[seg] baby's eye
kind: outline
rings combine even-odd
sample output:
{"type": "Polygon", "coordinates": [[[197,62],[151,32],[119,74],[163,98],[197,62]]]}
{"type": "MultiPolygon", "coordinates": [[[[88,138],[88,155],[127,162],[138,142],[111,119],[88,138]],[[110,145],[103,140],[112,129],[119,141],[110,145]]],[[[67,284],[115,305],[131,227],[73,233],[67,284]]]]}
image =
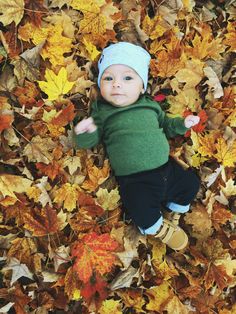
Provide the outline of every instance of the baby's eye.
{"type": "Polygon", "coordinates": [[[111,76],[107,76],[103,78],[103,80],[108,81],[112,81],[112,77],[111,76]]]}
{"type": "Polygon", "coordinates": [[[124,79],[128,81],[134,79],[130,76],[125,76],[124,79]]]}

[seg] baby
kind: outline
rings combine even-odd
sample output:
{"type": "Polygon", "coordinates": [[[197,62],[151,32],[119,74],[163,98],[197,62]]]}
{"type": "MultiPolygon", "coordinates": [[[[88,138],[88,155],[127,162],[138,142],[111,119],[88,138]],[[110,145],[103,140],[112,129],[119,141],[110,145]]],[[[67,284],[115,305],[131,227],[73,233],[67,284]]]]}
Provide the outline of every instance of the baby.
{"type": "Polygon", "coordinates": [[[199,178],[190,170],[184,170],[174,159],[169,157],[169,147],[168,138],[184,134],[190,128],[200,122],[198,116],[190,115],[184,119],[179,117],[173,118],[167,117],[158,103],[152,100],[149,96],[144,94],[147,88],[149,63],[151,58],[148,52],[141,47],[127,42],[119,42],[104,49],[98,63],[99,74],[98,79],[98,84],[102,98],[92,104],[90,117],[79,122],[74,128],[75,142],[78,148],[92,148],[102,141],[105,146],[111,165],[119,185],[119,190],[123,206],[139,229],[144,234],[151,234],[160,239],[174,250],[180,250],[186,247],[188,240],[187,234],[178,225],[179,215],[188,212],[191,203],[198,191],[199,187],[199,178]],[[164,207],[171,213],[169,219],[164,218],[162,211],[164,207]]]}

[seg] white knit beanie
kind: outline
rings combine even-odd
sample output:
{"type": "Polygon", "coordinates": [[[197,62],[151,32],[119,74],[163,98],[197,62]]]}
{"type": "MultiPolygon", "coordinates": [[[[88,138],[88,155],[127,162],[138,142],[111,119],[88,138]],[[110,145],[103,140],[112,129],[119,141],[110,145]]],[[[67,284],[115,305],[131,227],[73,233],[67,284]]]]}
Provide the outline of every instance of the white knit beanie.
{"type": "Polygon", "coordinates": [[[120,43],[113,44],[104,49],[100,58],[98,62],[99,75],[98,76],[98,85],[100,88],[100,81],[103,73],[108,67],[112,65],[119,64],[126,65],[135,70],[142,79],[144,84],[144,88],[146,91],[148,79],[148,71],[150,60],[151,59],[150,55],[146,50],[139,46],[126,42],[118,42],[120,43]]]}

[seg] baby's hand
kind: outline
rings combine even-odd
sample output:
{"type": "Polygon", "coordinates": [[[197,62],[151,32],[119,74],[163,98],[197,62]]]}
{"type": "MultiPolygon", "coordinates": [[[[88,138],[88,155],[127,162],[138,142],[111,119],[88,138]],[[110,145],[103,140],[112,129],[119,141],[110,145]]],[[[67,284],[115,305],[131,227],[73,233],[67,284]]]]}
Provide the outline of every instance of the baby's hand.
{"type": "Polygon", "coordinates": [[[185,118],[184,123],[184,124],[186,128],[190,128],[194,126],[200,122],[200,118],[199,116],[189,115],[185,118]]]}
{"type": "Polygon", "coordinates": [[[97,126],[96,126],[92,117],[90,117],[81,121],[74,127],[74,131],[77,135],[85,133],[92,133],[96,131],[97,130],[97,126]]]}

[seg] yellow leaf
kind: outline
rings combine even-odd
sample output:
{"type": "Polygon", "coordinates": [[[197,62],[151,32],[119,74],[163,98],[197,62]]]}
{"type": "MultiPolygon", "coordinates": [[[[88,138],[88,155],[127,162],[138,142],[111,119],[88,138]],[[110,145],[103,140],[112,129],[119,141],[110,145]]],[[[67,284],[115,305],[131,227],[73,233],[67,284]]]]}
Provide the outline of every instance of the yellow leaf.
{"type": "Polygon", "coordinates": [[[223,166],[228,167],[233,167],[236,161],[235,157],[236,155],[236,141],[234,141],[232,145],[227,144],[224,138],[219,138],[217,141],[216,146],[217,152],[215,155],[215,157],[218,161],[219,162],[223,164],[223,166]]]}
{"type": "Polygon", "coordinates": [[[98,56],[99,54],[100,56],[100,52],[97,49],[95,45],[94,45],[90,42],[85,39],[87,38],[84,38],[83,41],[84,44],[86,49],[88,52],[90,59],[90,60],[94,61],[98,56]]]}
{"type": "Polygon", "coordinates": [[[3,15],[0,15],[0,22],[2,22],[5,26],[10,24],[14,21],[17,26],[20,22],[24,14],[24,0],[7,0],[9,1],[4,0],[0,0],[0,13],[3,15]]]}
{"type": "Polygon", "coordinates": [[[212,58],[216,60],[221,59],[222,59],[221,53],[225,52],[225,47],[222,43],[222,39],[218,38],[214,38],[212,34],[212,31],[209,25],[205,24],[202,25],[201,33],[205,35],[201,36],[197,34],[196,34],[192,42],[193,47],[187,46],[185,50],[189,55],[201,60],[205,59],[206,58],[212,58]]]}
{"type": "Polygon", "coordinates": [[[101,314],[122,314],[121,307],[121,303],[118,301],[117,301],[110,299],[111,300],[107,300],[103,301],[101,308],[100,308],[98,313],[101,314]]]}
{"type": "Polygon", "coordinates": [[[222,192],[223,192],[225,196],[229,197],[233,195],[236,195],[236,185],[234,184],[234,180],[231,178],[225,183],[225,187],[221,186],[222,192]]]}
{"type": "Polygon", "coordinates": [[[236,22],[231,22],[229,21],[227,26],[227,30],[228,32],[225,36],[224,44],[230,46],[230,51],[236,51],[236,22]]]}
{"type": "Polygon", "coordinates": [[[119,193],[117,188],[108,192],[107,189],[104,189],[100,188],[96,194],[97,198],[97,203],[98,201],[99,205],[106,210],[113,210],[118,207],[118,203],[120,199],[119,193]]]}
{"type": "Polygon", "coordinates": [[[55,100],[59,98],[59,96],[63,95],[69,92],[73,86],[75,82],[69,82],[67,79],[67,73],[66,69],[62,67],[59,72],[57,76],[52,70],[46,69],[46,73],[45,75],[46,81],[38,81],[40,87],[42,91],[46,93],[48,96],[48,100],[55,100]]]}
{"type": "Polygon", "coordinates": [[[172,54],[164,50],[163,50],[159,52],[157,56],[157,60],[152,59],[150,64],[151,72],[151,73],[154,77],[159,76],[164,78],[173,76],[180,69],[184,67],[184,63],[179,57],[177,58],[173,58],[172,54]]]}
{"type": "Polygon", "coordinates": [[[71,299],[72,300],[78,301],[81,297],[80,290],[79,289],[75,289],[73,292],[73,295],[71,299]]]}
{"type": "Polygon", "coordinates": [[[185,88],[192,88],[199,84],[199,83],[202,79],[204,75],[203,73],[203,69],[204,63],[196,59],[194,59],[185,62],[185,67],[179,70],[175,75],[175,76],[180,83],[185,83],[185,88]]]}
{"type": "Polygon", "coordinates": [[[163,309],[164,311],[165,309],[168,313],[181,314],[189,314],[189,308],[180,302],[179,298],[178,297],[174,295],[165,306],[163,309]]]}
{"type": "Polygon", "coordinates": [[[149,297],[149,302],[146,307],[147,310],[154,311],[160,311],[160,308],[161,304],[165,302],[169,297],[173,295],[173,293],[170,289],[170,286],[168,282],[166,281],[159,286],[155,287],[151,289],[146,290],[146,292],[145,292],[149,297]]]}
{"type": "Polygon", "coordinates": [[[202,156],[206,156],[213,157],[215,153],[215,142],[217,137],[217,133],[213,131],[207,134],[201,135],[198,136],[200,146],[198,150],[198,151],[202,156]]]}
{"type": "Polygon", "coordinates": [[[69,211],[71,211],[76,208],[76,204],[78,199],[78,195],[79,187],[77,184],[73,184],[67,183],[65,184],[55,192],[55,197],[53,201],[57,203],[64,203],[64,205],[63,207],[69,211]]]}
{"type": "Polygon", "coordinates": [[[32,183],[33,182],[28,179],[19,176],[6,174],[4,175],[0,175],[0,191],[5,198],[5,196],[9,196],[15,198],[16,198],[14,192],[18,193],[22,193],[27,191],[27,190],[31,185],[32,183]]]}
{"type": "Polygon", "coordinates": [[[72,39],[64,36],[62,35],[63,31],[63,27],[62,26],[57,24],[58,25],[50,25],[47,30],[46,28],[47,36],[47,40],[40,54],[45,59],[47,59],[47,57],[54,67],[55,67],[59,65],[64,65],[64,54],[67,53],[71,52],[72,44],[72,39]],[[57,44],[60,43],[60,45],[57,44]]]}
{"type": "Polygon", "coordinates": [[[162,36],[168,29],[165,22],[163,22],[162,17],[158,16],[159,15],[155,16],[152,20],[147,14],[144,19],[142,24],[142,28],[144,31],[152,40],[157,39],[157,38],[162,36]]]}

